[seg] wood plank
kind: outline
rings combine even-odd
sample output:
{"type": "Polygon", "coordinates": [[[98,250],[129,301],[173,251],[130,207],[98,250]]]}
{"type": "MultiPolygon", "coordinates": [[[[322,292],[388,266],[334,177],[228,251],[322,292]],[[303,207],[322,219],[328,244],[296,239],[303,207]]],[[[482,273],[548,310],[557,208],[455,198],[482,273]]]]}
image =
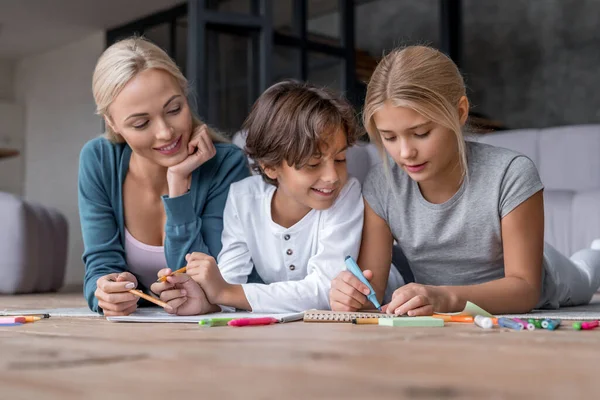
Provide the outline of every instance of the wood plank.
{"type": "MultiPolygon", "coordinates": [[[[201,328],[194,324],[154,324],[112,323],[103,319],[75,318],[51,318],[21,327],[0,327],[0,383],[3,398],[85,399],[128,398],[150,398],[192,396],[199,398],[259,398],[264,399],[349,398],[410,398],[427,399],[532,397],[537,398],[578,398],[591,395],[598,389],[598,362],[600,354],[600,330],[579,332],[564,328],[558,331],[517,332],[501,329],[486,331],[469,324],[449,324],[443,328],[398,328],[345,324],[293,323],[258,327],[236,328],[225,327],[201,328]]],[[[0,308],[82,307],[85,303],[79,293],[17,296],[0,296],[0,308]]]]}

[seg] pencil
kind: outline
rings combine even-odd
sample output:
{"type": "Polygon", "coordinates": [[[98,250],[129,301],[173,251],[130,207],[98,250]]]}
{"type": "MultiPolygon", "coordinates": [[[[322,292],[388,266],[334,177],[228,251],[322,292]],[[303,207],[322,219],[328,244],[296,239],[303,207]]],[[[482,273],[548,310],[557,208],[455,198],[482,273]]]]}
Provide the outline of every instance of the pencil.
{"type": "Polygon", "coordinates": [[[164,308],[165,308],[169,305],[168,304],[164,302],[146,294],[139,290],[135,289],[130,289],[129,292],[144,299],[164,308]]]}
{"type": "Polygon", "coordinates": [[[379,322],[379,318],[356,318],[352,319],[352,321],[353,324],[376,324],[376,326],[379,322]]]}
{"type": "Polygon", "coordinates": [[[171,276],[178,273],[185,273],[186,271],[186,266],[175,271],[170,274],[164,276],[158,279],[157,282],[165,282],[167,279],[167,277],[171,276]]]}

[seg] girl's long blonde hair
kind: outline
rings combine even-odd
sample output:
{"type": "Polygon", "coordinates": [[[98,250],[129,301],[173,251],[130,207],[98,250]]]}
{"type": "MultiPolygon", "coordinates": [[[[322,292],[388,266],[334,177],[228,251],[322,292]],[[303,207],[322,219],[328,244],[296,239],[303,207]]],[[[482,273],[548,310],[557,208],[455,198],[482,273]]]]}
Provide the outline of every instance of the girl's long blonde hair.
{"type": "Polygon", "coordinates": [[[412,109],[431,121],[450,130],[455,134],[458,144],[460,162],[464,176],[467,172],[467,165],[466,148],[458,108],[459,101],[466,93],[464,81],[457,67],[452,60],[438,50],[424,46],[410,46],[405,48],[395,49],[384,57],[377,66],[368,84],[363,115],[363,122],[371,140],[377,147],[387,165],[387,158],[381,137],[376,127],[373,116],[383,106],[386,101],[391,101],[394,105],[412,109]]]}
{"type": "MultiPolygon", "coordinates": [[[[117,42],[106,49],[99,59],[94,70],[92,88],[93,94],[97,108],[96,113],[105,118],[109,118],[108,108],[128,82],[140,73],[149,69],[157,69],[167,72],[176,80],[184,95],[188,96],[188,82],[175,63],[160,47],[141,37],[133,37],[117,42]]],[[[123,137],[111,129],[110,124],[106,124],[105,138],[115,143],[124,143],[123,137]]],[[[229,142],[223,136],[211,129],[207,131],[214,142],[229,142]]],[[[205,124],[192,112],[192,133],[197,128],[205,124]]]]}

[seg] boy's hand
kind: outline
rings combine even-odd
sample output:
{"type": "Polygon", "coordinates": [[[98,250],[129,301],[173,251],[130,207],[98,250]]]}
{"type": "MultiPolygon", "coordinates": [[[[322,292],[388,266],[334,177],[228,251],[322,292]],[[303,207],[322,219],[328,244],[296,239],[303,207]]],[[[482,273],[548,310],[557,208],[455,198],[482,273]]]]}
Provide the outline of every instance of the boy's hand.
{"type": "MultiPolygon", "coordinates": [[[[192,315],[205,314],[211,312],[219,311],[218,307],[214,307],[208,300],[202,288],[187,274],[177,274],[167,277],[167,282],[156,282],[151,285],[151,290],[159,296],[161,300],[167,303],[171,308],[164,308],[169,314],[184,315],[192,315]]],[[[171,273],[171,269],[161,269],[158,274],[159,278],[171,273]]]]}
{"type": "Polygon", "coordinates": [[[209,301],[213,304],[224,304],[224,298],[227,292],[231,289],[231,285],[224,280],[214,258],[206,254],[197,252],[186,255],[187,267],[186,273],[191,276],[193,280],[199,284],[206,294],[209,301]]]}
{"type": "MultiPolygon", "coordinates": [[[[332,282],[329,294],[330,306],[333,311],[356,311],[362,308],[368,301],[366,296],[370,292],[369,288],[365,285],[349,271],[343,270],[332,282]]],[[[373,273],[369,269],[362,272],[366,279],[370,282],[373,277],[373,273]]]]}

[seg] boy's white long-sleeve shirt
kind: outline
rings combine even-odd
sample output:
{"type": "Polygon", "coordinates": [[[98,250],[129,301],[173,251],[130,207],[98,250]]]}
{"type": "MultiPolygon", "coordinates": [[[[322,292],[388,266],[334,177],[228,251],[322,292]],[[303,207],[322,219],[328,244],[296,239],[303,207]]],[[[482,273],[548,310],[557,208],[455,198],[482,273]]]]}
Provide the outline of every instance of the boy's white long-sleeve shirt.
{"type": "Polygon", "coordinates": [[[354,178],[350,178],[332,206],[325,210],[311,210],[305,217],[290,228],[284,228],[273,221],[271,215],[271,201],[276,188],[266,182],[259,176],[252,176],[231,185],[224,213],[223,247],[218,257],[218,264],[225,281],[234,284],[241,284],[253,312],[294,312],[312,309],[329,309],[329,293],[331,281],[345,268],[344,258],[349,255],[356,259],[359,251],[363,226],[364,206],[359,182],[354,178]],[[265,284],[246,283],[254,266],[265,284]]]}

